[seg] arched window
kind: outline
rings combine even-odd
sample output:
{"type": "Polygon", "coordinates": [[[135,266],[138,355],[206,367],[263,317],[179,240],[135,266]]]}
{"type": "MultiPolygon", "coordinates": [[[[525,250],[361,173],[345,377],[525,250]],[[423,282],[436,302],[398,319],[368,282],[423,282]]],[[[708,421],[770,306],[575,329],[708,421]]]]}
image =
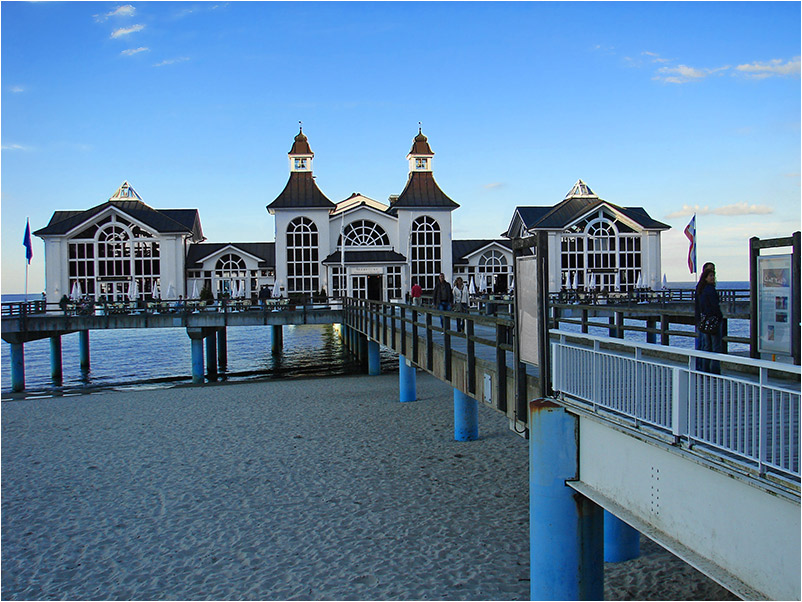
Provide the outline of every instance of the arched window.
{"type": "Polygon", "coordinates": [[[613,269],[617,267],[616,257],[617,241],[618,233],[614,225],[610,222],[604,219],[591,222],[586,228],[587,240],[587,254],[588,258],[587,265],[590,270],[599,269],[613,269]]]}
{"type": "Polygon", "coordinates": [[[235,282],[238,287],[247,281],[247,273],[245,261],[239,255],[233,254],[227,254],[220,257],[216,263],[215,268],[216,291],[218,295],[225,293],[232,294],[235,282]]]}
{"type": "Polygon", "coordinates": [[[480,274],[484,273],[487,278],[487,287],[493,291],[506,293],[508,285],[508,268],[507,259],[501,251],[494,249],[484,252],[479,260],[478,271],[480,274]]]}
{"type": "Polygon", "coordinates": [[[298,217],[290,222],[287,228],[286,240],[288,281],[287,286],[288,293],[298,293],[311,294],[319,291],[319,271],[318,230],[314,223],[306,217],[298,217]]]}
{"type": "Polygon", "coordinates": [[[425,290],[433,290],[438,276],[442,270],[441,265],[442,252],[441,247],[441,233],[439,225],[434,219],[428,216],[421,216],[413,221],[411,230],[410,247],[411,273],[413,280],[417,280],[418,284],[425,290]]]}
{"type": "MultiPolygon", "coordinates": [[[[389,238],[383,228],[374,222],[367,220],[358,220],[348,224],[344,229],[343,235],[345,240],[346,247],[359,247],[390,246],[389,238]]],[[[339,247],[342,243],[342,237],[338,242],[339,247]]]]}

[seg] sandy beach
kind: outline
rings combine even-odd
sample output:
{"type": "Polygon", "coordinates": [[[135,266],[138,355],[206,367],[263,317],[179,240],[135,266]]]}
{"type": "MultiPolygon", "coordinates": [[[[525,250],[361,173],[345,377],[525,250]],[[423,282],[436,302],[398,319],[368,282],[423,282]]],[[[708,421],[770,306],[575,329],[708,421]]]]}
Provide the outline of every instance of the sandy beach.
{"type": "MultiPolygon", "coordinates": [[[[100,392],[81,396],[2,403],[2,599],[381,600],[526,600],[529,595],[527,442],[510,431],[504,417],[480,405],[480,441],[454,442],[452,388],[419,372],[417,403],[399,403],[397,374],[292,380],[146,390],[100,392]]],[[[606,600],[716,600],[737,598],[644,537],[640,559],[605,566],[606,600]]]]}

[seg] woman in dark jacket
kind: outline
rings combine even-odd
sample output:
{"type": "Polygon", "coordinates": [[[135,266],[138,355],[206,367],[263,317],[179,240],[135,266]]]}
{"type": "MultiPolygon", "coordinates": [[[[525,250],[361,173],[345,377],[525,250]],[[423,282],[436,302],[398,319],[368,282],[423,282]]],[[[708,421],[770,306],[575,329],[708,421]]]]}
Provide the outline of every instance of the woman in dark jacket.
{"type": "MultiPolygon", "coordinates": [[[[715,269],[707,268],[702,274],[696,288],[696,297],[699,313],[699,323],[703,320],[705,316],[716,316],[722,321],[723,317],[720,307],[719,298],[715,286],[715,269]]],[[[721,353],[722,349],[721,330],[720,324],[714,333],[703,333],[700,328],[701,345],[699,350],[710,352],[721,353]]],[[[700,367],[702,371],[715,374],[721,374],[719,361],[702,358],[700,367]]]]}

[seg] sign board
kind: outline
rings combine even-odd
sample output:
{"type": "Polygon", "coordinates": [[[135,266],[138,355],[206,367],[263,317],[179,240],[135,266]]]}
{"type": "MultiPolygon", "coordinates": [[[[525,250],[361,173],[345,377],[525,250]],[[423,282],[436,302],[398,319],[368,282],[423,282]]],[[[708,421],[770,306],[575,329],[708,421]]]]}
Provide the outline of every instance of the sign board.
{"type": "Polygon", "coordinates": [[[348,272],[352,275],[383,275],[383,266],[365,266],[363,267],[349,267],[348,272]]]}
{"type": "Polygon", "coordinates": [[[786,355],[792,355],[791,311],[793,306],[792,293],[792,254],[758,257],[757,311],[758,315],[758,351],[762,353],[770,353],[786,355]]]}
{"type": "Polygon", "coordinates": [[[537,258],[533,256],[517,257],[516,264],[517,320],[520,361],[539,366],[540,362],[539,351],[540,315],[538,297],[538,277],[537,258]]]}

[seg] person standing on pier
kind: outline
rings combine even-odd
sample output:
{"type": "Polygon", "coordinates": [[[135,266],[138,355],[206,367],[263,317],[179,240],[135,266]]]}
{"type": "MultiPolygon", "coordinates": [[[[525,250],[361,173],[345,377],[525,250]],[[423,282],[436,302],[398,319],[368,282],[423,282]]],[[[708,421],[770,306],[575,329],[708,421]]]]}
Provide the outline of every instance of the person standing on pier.
{"type": "MultiPolygon", "coordinates": [[[[706,264],[696,288],[697,324],[700,342],[700,350],[715,353],[721,353],[722,348],[721,331],[721,321],[723,317],[720,307],[719,298],[716,289],[716,276],[714,267],[710,267],[706,264]],[[704,332],[708,328],[703,328],[702,323],[712,317],[717,319],[717,323],[713,331],[704,332]]],[[[697,362],[697,368],[705,372],[716,374],[721,374],[720,364],[718,360],[703,359],[697,362]]]]}
{"type": "Polygon", "coordinates": [[[411,289],[410,294],[412,301],[413,305],[419,306],[421,305],[422,287],[418,284],[416,280],[413,280],[411,289]]]}
{"type": "MultiPolygon", "coordinates": [[[[435,308],[444,311],[450,310],[453,297],[451,286],[445,278],[444,273],[440,273],[433,292],[433,301],[435,308]]],[[[441,327],[444,328],[444,319],[441,315],[441,327]]]]}
{"type": "MultiPolygon", "coordinates": [[[[454,310],[458,312],[466,312],[468,307],[469,299],[469,294],[462,278],[459,277],[455,280],[455,284],[452,292],[454,303],[454,310]]],[[[456,326],[457,332],[462,332],[464,328],[464,320],[460,318],[456,318],[456,326]]]]}

